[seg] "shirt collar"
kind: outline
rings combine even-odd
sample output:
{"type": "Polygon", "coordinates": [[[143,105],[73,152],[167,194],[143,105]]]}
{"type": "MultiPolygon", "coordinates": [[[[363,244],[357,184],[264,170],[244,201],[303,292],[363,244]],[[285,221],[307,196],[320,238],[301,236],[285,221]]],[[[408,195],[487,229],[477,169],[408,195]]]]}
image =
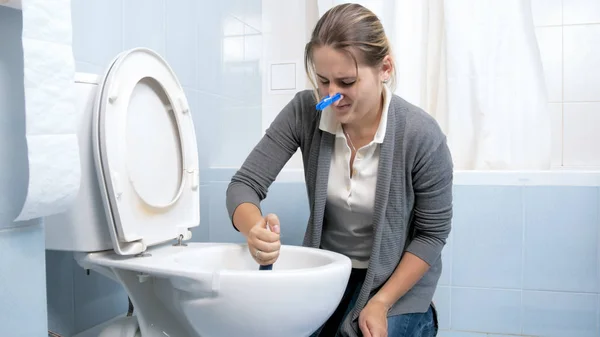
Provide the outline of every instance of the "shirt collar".
{"type": "MultiPolygon", "coordinates": [[[[328,132],[337,136],[344,136],[342,128],[340,123],[336,120],[333,112],[331,111],[331,107],[326,107],[322,112],[319,129],[323,131],[328,132]]],[[[373,142],[382,143],[386,132],[387,124],[387,117],[392,95],[388,87],[384,85],[384,89],[383,93],[384,97],[384,104],[383,104],[381,117],[379,125],[373,140],[373,142]]]]}

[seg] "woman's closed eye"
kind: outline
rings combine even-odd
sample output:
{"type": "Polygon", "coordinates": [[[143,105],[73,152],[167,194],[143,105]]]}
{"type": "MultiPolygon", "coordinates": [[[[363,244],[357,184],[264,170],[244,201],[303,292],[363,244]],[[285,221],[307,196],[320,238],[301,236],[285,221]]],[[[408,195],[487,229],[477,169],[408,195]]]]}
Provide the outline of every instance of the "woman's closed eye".
{"type": "MultiPolygon", "coordinates": [[[[346,87],[352,86],[356,81],[355,79],[346,79],[338,81],[338,85],[346,87]]],[[[320,79],[321,84],[326,85],[330,84],[329,83],[329,81],[324,79],[320,79]]]]}

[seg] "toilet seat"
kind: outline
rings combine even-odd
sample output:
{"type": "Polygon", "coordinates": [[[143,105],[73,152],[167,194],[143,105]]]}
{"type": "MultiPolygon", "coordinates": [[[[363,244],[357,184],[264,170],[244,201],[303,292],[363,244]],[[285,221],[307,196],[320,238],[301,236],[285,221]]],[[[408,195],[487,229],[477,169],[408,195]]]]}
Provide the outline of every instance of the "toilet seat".
{"type": "Polygon", "coordinates": [[[94,113],[93,140],[98,179],[114,250],[120,255],[133,255],[142,253],[150,246],[174,239],[186,240],[192,237],[189,229],[199,225],[200,212],[199,205],[199,173],[195,131],[189,106],[185,93],[172,69],[157,53],[145,48],[136,48],[119,54],[112,62],[100,83],[94,113]]]}

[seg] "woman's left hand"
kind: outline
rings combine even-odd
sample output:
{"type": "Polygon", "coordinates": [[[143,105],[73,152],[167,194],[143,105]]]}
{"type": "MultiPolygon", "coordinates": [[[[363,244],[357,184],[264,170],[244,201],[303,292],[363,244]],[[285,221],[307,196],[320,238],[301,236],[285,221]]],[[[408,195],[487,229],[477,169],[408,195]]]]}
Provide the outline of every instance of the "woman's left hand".
{"type": "Polygon", "coordinates": [[[387,337],[387,319],[388,307],[383,303],[373,299],[368,302],[359,315],[359,326],[364,337],[387,337]]]}

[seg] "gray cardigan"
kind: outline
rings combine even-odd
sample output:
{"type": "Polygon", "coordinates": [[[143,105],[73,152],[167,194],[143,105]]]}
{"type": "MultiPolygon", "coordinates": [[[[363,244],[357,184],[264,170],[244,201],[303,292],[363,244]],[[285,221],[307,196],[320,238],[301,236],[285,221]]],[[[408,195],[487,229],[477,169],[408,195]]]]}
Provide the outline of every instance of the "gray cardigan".
{"type": "MultiPolygon", "coordinates": [[[[342,324],[343,336],[359,336],[358,319],[360,312],[367,302],[389,278],[397,267],[404,252],[410,252],[431,265],[423,278],[390,308],[389,315],[426,311],[431,303],[441,272],[441,252],[451,229],[453,164],[445,137],[435,120],[421,109],[394,95],[388,111],[388,125],[381,148],[373,220],[374,231],[372,251],[366,277],[355,307],[342,324]]],[[[326,203],[328,177],[335,136],[319,129],[320,112],[315,110],[315,100],[311,91],[306,90],[296,94],[275,119],[259,142],[233,177],[226,194],[229,217],[241,203],[250,202],[260,208],[260,203],[266,196],[269,187],[286,163],[300,146],[302,153],[310,210],[303,246],[319,248],[321,239],[326,203]]]]}

